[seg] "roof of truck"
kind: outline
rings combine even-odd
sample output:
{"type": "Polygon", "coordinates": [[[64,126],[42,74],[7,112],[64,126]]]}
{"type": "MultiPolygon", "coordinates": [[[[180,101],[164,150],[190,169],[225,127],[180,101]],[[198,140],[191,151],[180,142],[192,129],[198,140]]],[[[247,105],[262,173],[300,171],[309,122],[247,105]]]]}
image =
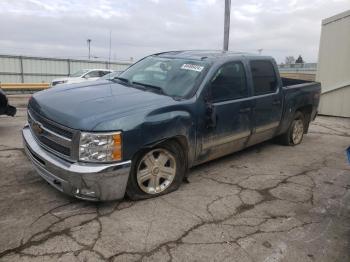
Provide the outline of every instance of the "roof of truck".
{"type": "Polygon", "coordinates": [[[220,50],[180,50],[178,51],[171,51],[154,54],[155,55],[163,57],[185,58],[190,59],[197,59],[201,60],[210,59],[218,59],[230,56],[234,56],[255,57],[266,57],[255,54],[243,52],[224,51],[220,50]]]}

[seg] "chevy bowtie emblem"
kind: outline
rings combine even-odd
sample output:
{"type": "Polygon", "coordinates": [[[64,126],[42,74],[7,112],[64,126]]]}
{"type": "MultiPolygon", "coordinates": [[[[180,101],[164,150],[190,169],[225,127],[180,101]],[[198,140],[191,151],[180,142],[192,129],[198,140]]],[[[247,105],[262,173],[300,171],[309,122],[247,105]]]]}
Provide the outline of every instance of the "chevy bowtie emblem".
{"type": "Polygon", "coordinates": [[[44,130],[41,124],[37,122],[35,122],[32,124],[32,128],[34,132],[38,135],[41,135],[44,131],[44,130]]]}

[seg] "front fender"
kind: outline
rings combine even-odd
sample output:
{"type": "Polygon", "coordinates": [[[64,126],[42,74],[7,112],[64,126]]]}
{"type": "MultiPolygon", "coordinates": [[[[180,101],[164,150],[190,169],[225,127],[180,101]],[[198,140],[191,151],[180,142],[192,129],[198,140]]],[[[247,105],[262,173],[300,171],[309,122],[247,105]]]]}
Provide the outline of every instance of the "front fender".
{"type": "Polygon", "coordinates": [[[137,151],[134,152],[134,154],[141,149],[153,147],[160,143],[170,139],[180,139],[185,142],[185,146],[184,150],[188,151],[184,153],[188,156],[188,162],[192,163],[195,153],[195,123],[192,116],[189,112],[183,111],[172,111],[170,112],[165,112],[148,115],[145,119],[145,122],[141,125],[142,139],[137,151]]]}
{"type": "Polygon", "coordinates": [[[141,108],[133,112],[133,114],[128,114],[102,123],[96,126],[96,131],[122,131],[123,155],[123,160],[132,160],[136,154],[138,152],[143,149],[152,147],[166,140],[174,138],[181,138],[181,141],[185,141],[187,148],[186,153],[188,156],[189,164],[190,166],[195,155],[196,137],[196,115],[195,117],[196,111],[195,101],[187,100],[185,101],[174,101],[164,106],[157,106],[141,108]]]}
{"type": "MultiPolygon", "coordinates": [[[[186,145],[185,152],[187,156],[189,165],[191,165],[195,155],[195,145],[196,141],[195,130],[195,123],[192,115],[189,111],[179,110],[170,110],[158,109],[146,115],[136,126],[134,121],[133,128],[126,130],[123,134],[123,147],[124,148],[123,158],[128,159],[133,159],[137,152],[143,149],[151,148],[162,142],[171,139],[176,139],[180,138],[186,145]]],[[[135,121],[137,116],[134,120],[135,121]]]]}

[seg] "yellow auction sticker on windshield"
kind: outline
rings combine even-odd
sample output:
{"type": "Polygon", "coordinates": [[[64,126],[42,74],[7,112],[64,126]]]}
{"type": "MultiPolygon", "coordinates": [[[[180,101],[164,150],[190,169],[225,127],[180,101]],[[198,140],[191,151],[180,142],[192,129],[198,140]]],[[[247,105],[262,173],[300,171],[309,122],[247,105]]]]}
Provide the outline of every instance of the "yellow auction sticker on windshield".
{"type": "Polygon", "coordinates": [[[180,67],[182,68],[180,69],[191,70],[195,71],[200,72],[202,71],[204,67],[199,65],[189,64],[184,64],[180,67]]]}

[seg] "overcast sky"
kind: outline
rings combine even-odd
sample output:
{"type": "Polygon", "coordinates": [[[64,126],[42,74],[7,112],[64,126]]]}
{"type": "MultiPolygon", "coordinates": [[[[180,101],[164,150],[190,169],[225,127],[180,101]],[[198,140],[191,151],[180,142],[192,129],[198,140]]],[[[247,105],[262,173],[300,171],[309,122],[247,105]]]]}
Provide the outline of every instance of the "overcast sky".
{"type": "MultiPolygon", "coordinates": [[[[223,22],[224,0],[46,0],[0,0],[0,53],[71,58],[87,58],[88,51],[86,42],[88,38],[92,39],[91,46],[92,55],[107,60],[109,53],[109,35],[112,30],[112,60],[126,60],[133,56],[136,60],[148,54],[169,50],[190,49],[221,49],[223,38],[223,22]]],[[[322,19],[350,9],[350,0],[232,0],[231,13],[230,50],[257,53],[258,49],[263,48],[263,54],[274,56],[279,62],[284,61],[285,56],[292,55],[296,57],[301,54],[306,62],[317,62],[318,48],[322,19]]]]}

